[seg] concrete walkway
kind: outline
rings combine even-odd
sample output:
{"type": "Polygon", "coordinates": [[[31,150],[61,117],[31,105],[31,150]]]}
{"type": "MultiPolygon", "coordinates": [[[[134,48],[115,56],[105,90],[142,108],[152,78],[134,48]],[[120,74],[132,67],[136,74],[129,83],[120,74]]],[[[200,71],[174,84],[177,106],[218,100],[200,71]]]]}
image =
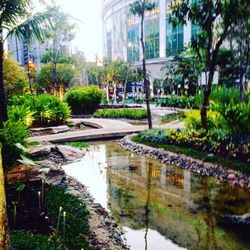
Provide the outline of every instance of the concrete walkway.
{"type": "MultiPolygon", "coordinates": [[[[77,141],[101,140],[115,138],[120,138],[125,136],[129,134],[136,133],[147,130],[148,129],[147,125],[139,126],[134,126],[128,123],[122,121],[109,119],[90,119],[72,119],[73,123],[78,123],[82,122],[96,127],[100,127],[99,129],[87,130],[83,130],[73,131],[51,135],[39,136],[30,137],[29,140],[32,141],[36,141],[40,142],[45,141],[54,142],[77,141]]],[[[152,127],[157,128],[174,128],[172,129],[181,128],[184,126],[182,122],[179,121],[175,121],[170,123],[162,125],[156,125],[152,127]]]]}

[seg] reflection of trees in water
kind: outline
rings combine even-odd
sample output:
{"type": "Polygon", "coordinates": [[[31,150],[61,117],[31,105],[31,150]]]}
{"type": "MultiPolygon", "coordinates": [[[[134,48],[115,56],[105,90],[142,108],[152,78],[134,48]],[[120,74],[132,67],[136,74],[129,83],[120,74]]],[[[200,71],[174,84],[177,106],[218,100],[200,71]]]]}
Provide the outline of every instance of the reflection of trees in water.
{"type": "MultiPolygon", "coordinates": [[[[146,228],[145,235],[145,248],[147,249],[148,228],[154,229],[180,245],[189,248],[202,250],[205,249],[211,250],[220,249],[247,249],[244,244],[246,240],[241,241],[238,236],[241,232],[237,235],[227,231],[225,233],[217,227],[217,220],[216,216],[223,206],[226,207],[225,202],[230,201],[225,193],[229,192],[232,196],[234,200],[240,201],[241,197],[248,197],[250,202],[250,196],[238,190],[231,190],[225,185],[216,183],[214,178],[206,178],[195,175],[183,175],[181,170],[175,170],[165,166],[160,168],[157,163],[146,158],[138,157],[127,152],[123,154],[111,151],[117,147],[112,145],[108,147],[107,158],[111,155],[113,160],[114,156],[118,157],[117,161],[112,161],[112,168],[107,170],[107,176],[109,197],[112,213],[118,222],[135,230],[146,228]],[[130,164],[138,166],[138,169],[131,171],[124,167],[130,164]],[[124,212],[127,216],[121,217],[120,212],[124,212]],[[186,200],[189,201],[188,206],[184,204],[186,200]],[[122,160],[118,159],[122,154],[122,160]]],[[[235,205],[232,200],[228,207],[233,208],[235,205]]],[[[241,204],[246,207],[246,200],[241,204]]]]}
{"type": "Polygon", "coordinates": [[[200,204],[203,210],[203,216],[202,216],[206,225],[205,232],[200,228],[196,227],[196,230],[198,238],[197,244],[195,248],[195,249],[199,249],[214,250],[220,249],[222,248],[218,247],[217,241],[215,235],[215,223],[216,225],[214,214],[214,210],[212,204],[212,191],[209,187],[209,179],[207,178],[200,178],[200,189],[202,193],[200,204]]]}

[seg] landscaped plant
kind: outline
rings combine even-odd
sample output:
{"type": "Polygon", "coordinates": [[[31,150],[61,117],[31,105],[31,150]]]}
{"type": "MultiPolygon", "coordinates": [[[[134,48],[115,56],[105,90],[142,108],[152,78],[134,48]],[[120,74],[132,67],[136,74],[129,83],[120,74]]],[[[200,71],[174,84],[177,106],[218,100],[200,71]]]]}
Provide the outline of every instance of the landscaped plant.
{"type": "Polygon", "coordinates": [[[32,126],[33,123],[35,119],[34,116],[35,112],[32,112],[29,106],[19,105],[17,106],[10,106],[8,109],[8,117],[10,121],[15,122],[20,121],[29,127],[32,126]]]}
{"type": "Polygon", "coordinates": [[[216,128],[209,130],[209,133],[205,135],[204,130],[194,130],[190,129],[179,131],[173,130],[155,129],[147,131],[141,132],[138,136],[139,142],[145,142],[152,143],[156,145],[162,144],[179,146],[191,149],[206,151],[208,153],[213,153],[228,158],[237,159],[241,161],[249,164],[250,152],[249,142],[249,138],[244,141],[232,141],[230,134],[219,128],[216,128]]]}
{"type": "Polygon", "coordinates": [[[164,97],[157,101],[157,105],[164,107],[170,107],[187,108],[199,108],[200,103],[201,101],[201,97],[199,95],[192,97],[193,96],[188,97],[172,96],[164,97]]]}
{"type": "Polygon", "coordinates": [[[223,104],[218,102],[213,105],[213,109],[217,111],[220,115],[222,117],[221,121],[227,131],[228,131],[232,134],[237,135],[249,135],[250,133],[250,101],[247,103],[241,103],[235,104],[232,100],[231,102],[227,104],[223,104]]]}
{"type": "Polygon", "coordinates": [[[87,87],[76,87],[72,88],[66,93],[65,97],[65,101],[67,102],[71,109],[73,114],[90,114],[96,111],[100,104],[102,99],[103,93],[103,91],[98,89],[96,86],[89,86],[87,87]]]}
{"type": "Polygon", "coordinates": [[[59,234],[62,240],[63,238],[63,233],[65,236],[65,246],[69,249],[93,249],[87,242],[86,238],[90,233],[88,223],[88,218],[89,214],[84,203],[80,198],[66,192],[66,189],[61,187],[50,187],[47,194],[46,201],[48,215],[51,221],[54,228],[58,227],[57,226],[58,220],[58,216],[59,208],[62,207],[62,211],[66,212],[65,223],[65,234],[64,231],[63,219],[59,220],[58,231],[59,234]]]}
{"type": "Polygon", "coordinates": [[[43,94],[44,95],[33,96],[35,95],[28,95],[19,97],[15,96],[9,102],[9,115],[11,119],[15,120],[21,120],[27,124],[27,125],[31,126],[31,124],[34,126],[45,126],[58,125],[65,124],[70,115],[70,110],[67,104],[63,102],[57,97],[51,95],[47,95],[43,94]]]}
{"type": "Polygon", "coordinates": [[[163,116],[162,119],[162,123],[167,123],[177,120],[183,120],[184,116],[185,118],[185,113],[183,112],[180,112],[176,113],[163,116]]]}
{"type": "Polygon", "coordinates": [[[67,142],[63,144],[73,147],[80,148],[85,148],[89,147],[90,143],[82,141],[77,141],[73,142],[67,142]]]}
{"type": "MultiPolygon", "coordinates": [[[[184,120],[185,124],[188,129],[199,130],[201,130],[202,126],[201,122],[201,118],[199,110],[191,110],[191,111],[184,113],[184,120]]],[[[219,113],[215,111],[209,110],[208,113],[208,125],[209,129],[211,129],[221,127],[221,118],[219,113]]]]}
{"type": "Polygon", "coordinates": [[[13,165],[23,152],[16,144],[18,143],[24,145],[25,147],[26,143],[26,140],[29,135],[29,131],[27,125],[26,125],[21,121],[11,122],[13,121],[8,121],[4,123],[4,127],[0,132],[0,140],[2,144],[2,152],[4,169],[6,170],[7,169],[13,165]]]}
{"type": "Polygon", "coordinates": [[[136,119],[146,119],[147,117],[147,111],[143,109],[102,109],[104,110],[100,110],[94,113],[94,117],[101,118],[119,118],[136,119]]]}
{"type": "Polygon", "coordinates": [[[43,250],[55,250],[59,247],[55,245],[54,240],[53,242],[49,236],[46,236],[37,234],[33,234],[29,232],[23,231],[11,231],[10,235],[11,245],[11,249],[20,250],[32,250],[36,249],[43,250]]]}

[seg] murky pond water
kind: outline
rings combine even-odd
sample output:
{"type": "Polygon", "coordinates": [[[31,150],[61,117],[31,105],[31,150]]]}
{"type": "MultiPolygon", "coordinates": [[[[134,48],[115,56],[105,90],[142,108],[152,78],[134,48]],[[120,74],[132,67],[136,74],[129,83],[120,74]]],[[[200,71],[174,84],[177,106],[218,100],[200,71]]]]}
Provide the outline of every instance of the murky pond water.
{"type": "Polygon", "coordinates": [[[231,225],[223,216],[228,215],[242,215],[250,212],[250,193],[218,181],[214,178],[204,178],[172,165],[161,164],[159,161],[136,155],[126,151],[114,142],[100,142],[91,146],[82,160],[64,167],[66,173],[76,178],[81,182],[89,187],[90,192],[101,205],[108,209],[119,225],[125,229],[128,243],[133,250],[150,250],[200,249],[204,250],[221,249],[239,250],[250,249],[250,229],[246,227],[231,225]]]}

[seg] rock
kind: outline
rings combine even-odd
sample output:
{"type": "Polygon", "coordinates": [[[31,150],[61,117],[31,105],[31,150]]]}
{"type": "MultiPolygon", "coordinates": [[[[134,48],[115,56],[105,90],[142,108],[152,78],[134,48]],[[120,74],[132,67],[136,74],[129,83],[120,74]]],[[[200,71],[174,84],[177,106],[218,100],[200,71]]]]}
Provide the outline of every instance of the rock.
{"type": "Polygon", "coordinates": [[[70,146],[64,145],[58,145],[56,149],[60,152],[67,161],[72,161],[76,160],[80,158],[84,155],[84,151],[80,149],[75,148],[70,146]]]}
{"type": "Polygon", "coordinates": [[[50,153],[52,148],[54,148],[54,145],[53,144],[49,144],[47,145],[39,145],[35,147],[30,148],[29,147],[28,152],[31,154],[35,156],[48,156],[50,153]]]}
{"type": "Polygon", "coordinates": [[[66,132],[70,130],[70,129],[67,125],[63,125],[61,126],[50,127],[42,128],[44,127],[38,128],[31,128],[31,131],[37,133],[41,133],[52,134],[56,134],[66,132]]]}

